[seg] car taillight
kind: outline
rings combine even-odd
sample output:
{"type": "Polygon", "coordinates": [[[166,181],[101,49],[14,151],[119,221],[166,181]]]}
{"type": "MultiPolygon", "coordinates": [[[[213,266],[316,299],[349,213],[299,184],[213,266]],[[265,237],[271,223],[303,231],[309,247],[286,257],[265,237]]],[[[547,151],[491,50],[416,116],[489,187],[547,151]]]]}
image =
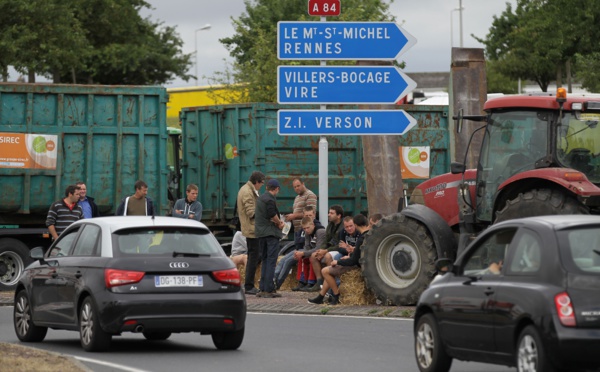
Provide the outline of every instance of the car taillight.
{"type": "Polygon", "coordinates": [[[145,274],[144,272],[125,270],[105,269],[105,283],[107,288],[136,283],[141,281],[145,274]]]}
{"type": "Polygon", "coordinates": [[[212,274],[213,278],[220,283],[238,286],[242,286],[241,285],[240,275],[238,270],[234,268],[234,269],[215,271],[212,274]]]}
{"type": "Polygon", "coordinates": [[[555,295],[554,299],[556,310],[558,314],[559,319],[562,325],[568,327],[576,327],[576,321],[574,309],[570,298],[566,292],[555,295]]]}

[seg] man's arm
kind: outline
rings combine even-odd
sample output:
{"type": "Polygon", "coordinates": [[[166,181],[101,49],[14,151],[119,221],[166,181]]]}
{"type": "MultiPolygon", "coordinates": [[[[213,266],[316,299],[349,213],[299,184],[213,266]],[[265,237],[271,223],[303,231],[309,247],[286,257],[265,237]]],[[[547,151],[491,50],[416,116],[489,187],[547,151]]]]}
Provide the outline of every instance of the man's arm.
{"type": "Polygon", "coordinates": [[[55,210],[55,204],[52,204],[48,212],[46,221],[46,225],[48,228],[48,230],[54,240],[58,237],[58,235],[56,231],[55,226],[57,214],[55,210]]]}
{"type": "Polygon", "coordinates": [[[244,193],[242,196],[241,204],[242,208],[247,216],[252,220],[255,216],[255,200],[254,196],[248,193],[244,193]]]}
{"type": "Polygon", "coordinates": [[[203,208],[201,203],[197,201],[196,201],[191,205],[190,210],[190,214],[187,216],[193,215],[192,219],[196,220],[200,223],[202,216],[202,210],[203,208]]]}
{"type": "Polygon", "coordinates": [[[184,201],[183,199],[178,199],[175,203],[172,212],[173,217],[181,218],[185,218],[185,216],[183,214],[183,205],[184,201]]]}

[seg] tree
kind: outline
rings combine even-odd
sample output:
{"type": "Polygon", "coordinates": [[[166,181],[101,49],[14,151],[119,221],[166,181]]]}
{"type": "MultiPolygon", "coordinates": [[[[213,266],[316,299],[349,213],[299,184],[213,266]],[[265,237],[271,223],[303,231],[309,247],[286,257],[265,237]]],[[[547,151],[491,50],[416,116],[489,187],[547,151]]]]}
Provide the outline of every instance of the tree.
{"type": "Polygon", "coordinates": [[[597,7],[593,0],[518,0],[514,13],[509,3],[500,17],[495,17],[486,39],[475,38],[486,46],[486,57],[496,63],[497,71],[511,78],[536,81],[542,90],[546,92],[550,82],[556,80],[558,86],[562,85],[565,75],[570,82],[569,68],[576,53],[588,54],[598,48],[591,40],[597,40],[598,34],[597,28],[587,26],[599,20],[597,7]]]}
{"type": "Polygon", "coordinates": [[[495,61],[489,61],[489,59],[486,63],[487,92],[488,93],[495,93],[514,94],[518,93],[518,81],[506,76],[499,72],[495,61]]]}
{"type": "Polygon", "coordinates": [[[188,81],[192,76],[187,73],[191,64],[191,55],[182,53],[182,41],[174,28],[140,17],[140,10],[151,7],[143,0],[0,0],[0,73],[12,64],[19,72],[29,73],[31,83],[35,78],[35,74],[40,74],[60,82],[110,84],[163,84],[178,76],[188,81]]]}
{"type": "MultiPolygon", "coordinates": [[[[248,94],[247,98],[249,102],[275,102],[277,94],[276,89],[277,66],[287,64],[318,64],[318,61],[303,62],[295,61],[278,61],[277,56],[277,21],[298,21],[318,20],[318,17],[311,17],[307,15],[307,0],[245,0],[246,12],[237,19],[231,19],[236,33],[231,37],[219,40],[229,51],[234,60],[231,72],[222,74],[214,78],[210,81],[227,85],[233,83],[234,87],[244,86],[247,90],[248,94]],[[223,81],[218,78],[232,77],[233,81],[223,81]]],[[[389,21],[395,19],[388,13],[389,5],[380,0],[343,0],[341,16],[335,19],[341,21],[389,21]]],[[[353,64],[347,61],[335,64],[353,64]]]]}

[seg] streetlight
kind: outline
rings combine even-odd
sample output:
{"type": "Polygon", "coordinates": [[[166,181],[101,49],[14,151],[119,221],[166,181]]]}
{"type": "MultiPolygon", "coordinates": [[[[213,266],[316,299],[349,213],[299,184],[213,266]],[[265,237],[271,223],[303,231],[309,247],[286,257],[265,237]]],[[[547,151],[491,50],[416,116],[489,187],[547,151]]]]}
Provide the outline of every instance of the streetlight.
{"type": "Polygon", "coordinates": [[[451,30],[450,34],[451,38],[451,47],[453,47],[453,12],[458,11],[460,11],[461,12],[460,23],[460,45],[461,49],[463,46],[462,31],[462,10],[465,8],[459,7],[461,8],[456,8],[451,10],[450,22],[451,26],[451,30]]]}
{"type": "Polygon", "coordinates": [[[196,87],[198,84],[198,58],[197,39],[197,35],[198,31],[200,31],[207,30],[211,28],[211,24],[205,24],[205,25],[195,30],[195,77],[196,87]]]}

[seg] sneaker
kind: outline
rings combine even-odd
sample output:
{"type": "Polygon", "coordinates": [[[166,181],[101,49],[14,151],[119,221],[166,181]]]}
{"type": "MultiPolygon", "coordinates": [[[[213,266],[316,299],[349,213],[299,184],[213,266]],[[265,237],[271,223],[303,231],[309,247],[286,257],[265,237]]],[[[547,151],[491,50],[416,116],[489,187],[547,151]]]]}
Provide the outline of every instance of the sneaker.
{"type": "Polygon", "coordinates": [[[322,304],[325,302],[323,301],[324,297],[323,296],[319,294],[317,297],[310,299],[308,299],[308,302],[312,304],[322,304]]]}
{"type": "Polygon", "coordinates": [[[283,296],[281,294],[276,292],[277,291],[272,291],[274,292],[261,292],[262,294],[261,298],[278,298],[283,296]]]}
{"type": "Polygon", "coordinates": [[[332,305],[338,305],[339,303],[339,294],[337,295],[331,295],[329,298],[329,304],[332,305]]]}
{"type": "Polygon", "coordinates": [[[304,290],[307,292],[319,292],[321,289],[321,285],[319,283],[315,283],[314,285],[309,287],[304,290]]]}
{"type": "Polygon", "coordinates": [[[302,291],[302,289],[306,287],[308,285],[307,283],[299,282],[299,283],[296,287],[292,288],[292,291],[302,291]]]}
{"type": "Polygon", "coordinates": [[[259,292],[260,291],[256,288],[251,288],[250,290],[246,290],[245,293],[249,295],[257,295],[259,292]]]}

